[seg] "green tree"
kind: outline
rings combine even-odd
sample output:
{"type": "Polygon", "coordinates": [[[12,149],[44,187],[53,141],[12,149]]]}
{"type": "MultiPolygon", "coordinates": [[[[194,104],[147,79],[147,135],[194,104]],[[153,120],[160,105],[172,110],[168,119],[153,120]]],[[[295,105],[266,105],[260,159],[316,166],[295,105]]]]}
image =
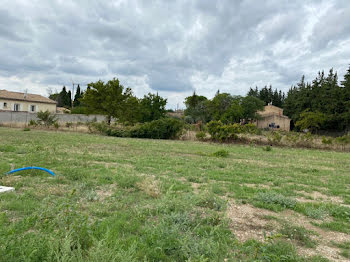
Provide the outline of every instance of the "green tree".
{"type": "Polygon", "coordinates": [[[301,113],[300,118],[296,123],[296,128],[297,126],[300,130],[304,130],[307,129],[311,132],[314,133],[321,129],[326,119],[326,115],[320,112],[312,112],[307,109],[301,113]]]}
{"type": "Polygon", "coordinates": [[[260,118],[259,114],[256,112],[263,110],[265,105],[264,101],[252,96],[247,96],[243,98],[241,103],[243,111],[243,118],[247,121],[252,120],[256,120],[260,118]]]}
{"type": "Polygon", "coordinates": [[[124,120],[125,110],[125,105],[128,99],[132,96],[132,92],[130,88],[124,88],[120,83],[118,79],[114,78],[106,83],[100,80],[94,83],[88,84],[88,88],[85,93],[82,101],[86,106],[90,113],[106,114],[109,124],[112,117],[117,119],[124,120]]]}
{"type": "Polygon", "coordinates": [[[234,97],[231,95],[227,93],[219,93],[219,91],[218,91],[215,96],[208,104],[208,110],[212,119],[215,120],[221,120],[221,119],[226,112],[231,106],[233,101],[234,101],[234,97]]]}
{"type": "Polygon", "coordinates": [[[141,122],[148,122],[162,118],[165,116],[166,112],[165,105],[166,107],[167,100],[158,95],[158,92],[156,95],[154,94],[149,93],[148,95],[145,95],[143,99],[142,98],[140,102],[141,110],[141,122]]]}
{"type": "Polygon", "coordinates": [[[80,99],[82,98],[83,94],[83,92],[82,92],[79,84],[78,84],[74,98],[73,105],[75,107],[81,106],[79,105],[81,104],[80,99]]]}
{"type": "Polygon", "coordinates": [[[186,108],[183,115],[188,116],[192,118],[194,122],[200,122],[198,121],[207,122],[211,119],[210,118],[208,110],[208,99],[204,96],[198,96],[194,91],[193,95],[185,98],[185,102],[186,108]]]}

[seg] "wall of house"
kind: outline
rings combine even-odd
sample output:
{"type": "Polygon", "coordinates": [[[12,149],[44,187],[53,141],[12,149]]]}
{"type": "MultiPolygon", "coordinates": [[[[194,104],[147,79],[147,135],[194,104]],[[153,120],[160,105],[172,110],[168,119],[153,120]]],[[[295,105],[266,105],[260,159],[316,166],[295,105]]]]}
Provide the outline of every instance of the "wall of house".
{"type": "Polygon", "coordinates": [[[277,114],[278,115],[283,115],[283,109],[272,105],[268,105],[264,107],[264,111],[259,111],[258,113],[261,115],[269,115],[273,113],[277,114]]]}
{"type": "MultiPolygon", "coordinates": [[[[23,127],[29,124],[30,121],[33,120],[37,121],[38,119],[36,113],[22,112],[4,111],[0,111],[0,125],[6,126],[19,127],[23,127]]],[[[84,123],[93,121],[102,122],[106,120],[106,117],[103,115],[92,115],[70,114],[56,114],[57,120],[60,125],[67,123],[77,123],[79,122],[84,123]]]]}
{"type": "Polygon", "coordinates": [[[257,120],[256,124],[258,128],[269,128],[269,126],[271,123],[275,123],[275,126],[279,125],[280,127],[278,130],[290,131],[290,119],[287,117],[274,114],[271,114],[271,115],[264,117],[260,120],[257,120]]]}
{"type": "Polygon", "coordinates": [[[35,112],[41,111],[45,111],[56,112],[56,104],[42,103],[35,102],[21,101],[8,100],[4,99],[0,99],[0,110],[13,111],[14,111],[14,108],[15,104],[19,104],[20,106],[19,111],[30,112],[31,112],[31,106],[34,105],[35,107],[35,112]],[[4,107],[4,103],[7,103],[7,107],[4,107]]]}

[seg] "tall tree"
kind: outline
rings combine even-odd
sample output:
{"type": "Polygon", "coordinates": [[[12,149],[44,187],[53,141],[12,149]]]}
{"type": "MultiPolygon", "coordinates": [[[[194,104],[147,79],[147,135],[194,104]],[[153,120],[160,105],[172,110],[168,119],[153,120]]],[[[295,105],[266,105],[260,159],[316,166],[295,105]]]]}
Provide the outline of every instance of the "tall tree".
{"type": "Polygon", "coordinates": [[[154,94],[149,93],[148,95],[145,95],[143,99],[142,98],[140,102],[141,108],[141,122],[146,122],[156,120],[161,118],[165,116],[166,112],[165,105],[166,107],[167,100],[158,95],[158,92],[156,95],[154,94]]]}
{"type": "Polygon", "coordinates": [[[106,83],[100,80],[94,83],[88,84],[88,88],[86,91],[82,100],[87,107],[89,112],[94,113],[106,114],[109,124],[112,117],[119,119],[124,119],[123,116],[125,113],[125,106],[126,102],[131,95],[132,97],[132,93],[130,88],[124,88],[120,83],[118,79],[114,78],[106,83]]]}
{"type": "Polygon", "coordinates": [[[80,100],[82,98],[83,92],[82,92],[79,84],[78,84],[74,98],[73,105],[75,107],[80,106],[81,103],[80,100]]]}

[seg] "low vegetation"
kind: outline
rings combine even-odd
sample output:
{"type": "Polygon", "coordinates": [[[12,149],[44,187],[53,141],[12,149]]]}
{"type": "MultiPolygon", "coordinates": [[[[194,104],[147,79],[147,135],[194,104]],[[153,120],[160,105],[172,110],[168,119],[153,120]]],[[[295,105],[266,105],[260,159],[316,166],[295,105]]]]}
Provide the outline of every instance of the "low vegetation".
{"type": "Polygon", "coordinates": [[[266,154],[260,147],[184,141],[121,138],[87,134],[60,132],[51,132],[33,129],[29,133],[18,129],[0,128],[0,185],[15,187],[16,191],[0,195],[0,256],[3,261],[238,261],[330,261],[342,258],[346,260],[349,253],[347,240],[350,233],[350,195],[348,191],[350,162],[348,153],[302,149],[275,148],[266,154]],[[39,171],[27,171],[7,176],[3,175],[12,168],[32,165],[42,166],[53,170],[57,176],[53,177],[39,171]]]}

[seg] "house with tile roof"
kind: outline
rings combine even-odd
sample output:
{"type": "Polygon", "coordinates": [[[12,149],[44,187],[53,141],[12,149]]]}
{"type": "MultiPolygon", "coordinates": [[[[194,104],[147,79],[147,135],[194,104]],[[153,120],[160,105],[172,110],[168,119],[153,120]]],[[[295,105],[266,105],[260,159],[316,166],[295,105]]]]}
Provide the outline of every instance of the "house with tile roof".
{"type": "Polygon", "coordinates": [[[26,112],[35,113],[41,111],[47,111],[47,110],[51,112],[56,113],[56,107],[57,102],[50,99],[41,95],[9,91],[5,90],[0,90],[0,111],[11,111],[26,112]]]}

